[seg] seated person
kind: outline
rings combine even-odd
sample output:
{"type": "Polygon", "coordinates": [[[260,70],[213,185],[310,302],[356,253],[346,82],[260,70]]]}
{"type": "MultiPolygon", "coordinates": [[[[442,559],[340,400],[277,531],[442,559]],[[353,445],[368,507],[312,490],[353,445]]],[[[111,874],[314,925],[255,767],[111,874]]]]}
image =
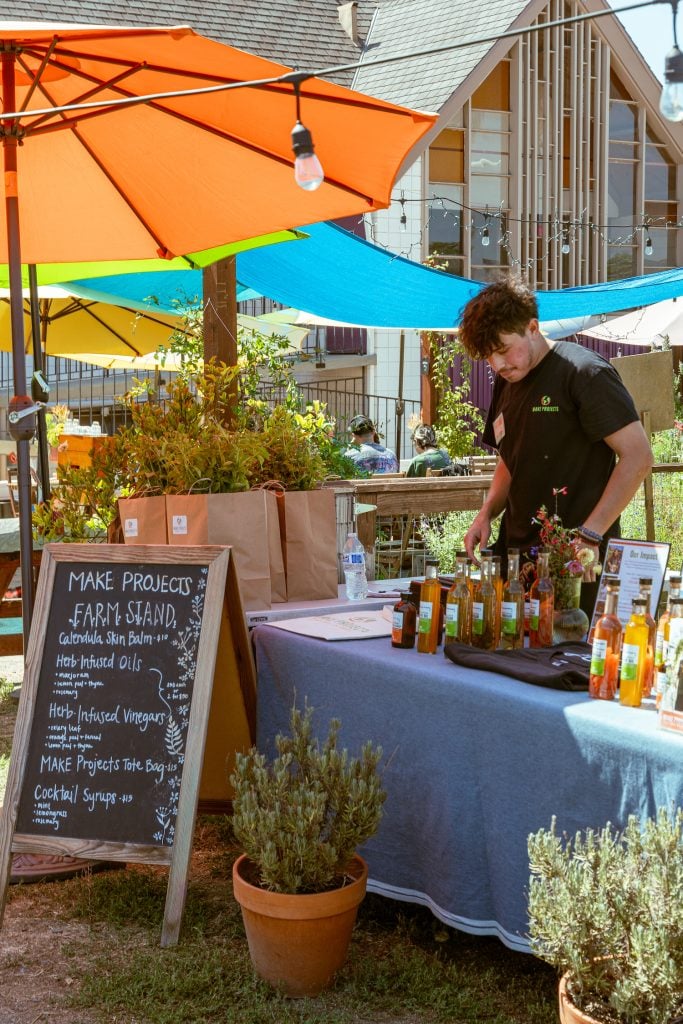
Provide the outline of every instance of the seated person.
{"type": "Polygon", "coordinates": [[[428,468],[441,470],[445,469],[452,470],[452,461],[446,450],[438,447],[435,432],[432,426],[425,424],[419,424],[413,432],[412,437],[417,453],[409,465],[406,475],[410,477],[422,477],[426,476],[428,468]]]}
{"type": "Polygon", "coordinates": [[[393,473],[399,471],[399,462],[394,452],[379,443],[379,439],[373,423],[367,416],[359,415],[351,420],[348,428],[352,435],[351,445],[344,452],[345,456],[351,459],[359,468],[372,473],[393,473]]]}

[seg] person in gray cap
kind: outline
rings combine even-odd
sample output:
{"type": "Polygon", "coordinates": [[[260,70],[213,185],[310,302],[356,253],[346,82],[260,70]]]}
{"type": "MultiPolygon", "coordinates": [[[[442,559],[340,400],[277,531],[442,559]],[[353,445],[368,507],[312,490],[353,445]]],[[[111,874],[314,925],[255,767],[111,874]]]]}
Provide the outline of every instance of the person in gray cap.
{"type": "Polygon", "coordinates": [[[374,425],[366,415],[358,415],[350,421],[348,428],[352,436],[350,445],[346,450],[344,454],[354,462],[359,468],[372,473],[394,473],[399,471],[399,462],[394,452],[380,444],[374,425]]]}
{"type": "Polygon", "coordinates": [[[452,461],[446,450],[438,447],[435,431],[431,425],[421,424],[414,429],[412,437],[417,453],[408,467],[406,475],[410,477],[426,477],[428,468],[442,470],[452,467],[452,461]]]}

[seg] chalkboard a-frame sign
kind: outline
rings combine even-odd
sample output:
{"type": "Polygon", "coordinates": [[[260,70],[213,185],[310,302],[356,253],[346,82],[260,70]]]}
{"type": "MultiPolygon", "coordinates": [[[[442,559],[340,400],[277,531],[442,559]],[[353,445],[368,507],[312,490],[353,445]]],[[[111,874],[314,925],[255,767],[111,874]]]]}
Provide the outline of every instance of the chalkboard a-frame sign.
{"type": "Polygon", "coordinates": [[[161,945],[177,943],[184,904],[221,618],[227,591],[238,617],[244,619],[229,548],[213,546],[189,547],[69,544],[48,546],[44,549],[0,829],[0,924],[4,910],[12,853],[27,852],[170,866],[161,945]]]}

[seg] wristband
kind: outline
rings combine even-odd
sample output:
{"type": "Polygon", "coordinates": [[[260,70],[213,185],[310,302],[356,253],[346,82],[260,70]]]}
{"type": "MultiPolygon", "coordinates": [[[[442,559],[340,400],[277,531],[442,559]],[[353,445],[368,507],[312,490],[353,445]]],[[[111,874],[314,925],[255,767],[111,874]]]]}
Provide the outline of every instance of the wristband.
{"type": "Polygon", "coordinates": [[[604,536],[580,524],[576,529],[577,534],[584,540],[594,544],[601,545],[604,536]]]}

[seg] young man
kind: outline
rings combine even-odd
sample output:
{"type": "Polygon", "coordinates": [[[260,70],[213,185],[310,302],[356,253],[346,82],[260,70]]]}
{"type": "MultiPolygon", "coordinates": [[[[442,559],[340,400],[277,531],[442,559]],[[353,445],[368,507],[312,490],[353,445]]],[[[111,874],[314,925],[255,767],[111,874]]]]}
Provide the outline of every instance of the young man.
{"type": "Polygon", "coordinates": [[[374,425],[370,419],[362,414],[353,418],[348,425],[352,436],[351,446],[343,453],[352,460],[362,469],[374,473],[393,473],[399,471],[399,462],[394,452],[380,444],[374,425]]]}
{"type": "Polygon", "coordinates": [[[412,437],[417,453],[409,465],[406,473],[406,477],[425,477],[428,469],[442,469],[452,467],[452,461],[446,450],[438,447],[435,431],[429,424],[419,424],[413,432],[412,437]]]}
{"type": "MultiPolygon", "coordinates": [[[[554,513],[555,501],[564,526],[578,529],[577,549],[589,548],[595,556],[593,564],[586,567],[584,581],[595,582],[595,566],[609,536],[619,536],[618,518],[637,490],[653,464],[650,446],[631,398],[612,365],[599,356],[575,343],[550,341],[540,334],[536,298],[521,282],[506,280],[487,286],[464,307],[460,338],[471,357],[486,360],[497,376],[482,440],[499,451],[500,457],[486,501],[463,540],[471,558],[476,547],[487,546],[492,521],[504,511],[495,551],[505,556],[508,546],[520,547],[523,562],[538,541],[538,527],[531,520],[542,505],[554,513]]],[[[582,587],[582,607],[591,614],[596,587],[582,587]]]]}

